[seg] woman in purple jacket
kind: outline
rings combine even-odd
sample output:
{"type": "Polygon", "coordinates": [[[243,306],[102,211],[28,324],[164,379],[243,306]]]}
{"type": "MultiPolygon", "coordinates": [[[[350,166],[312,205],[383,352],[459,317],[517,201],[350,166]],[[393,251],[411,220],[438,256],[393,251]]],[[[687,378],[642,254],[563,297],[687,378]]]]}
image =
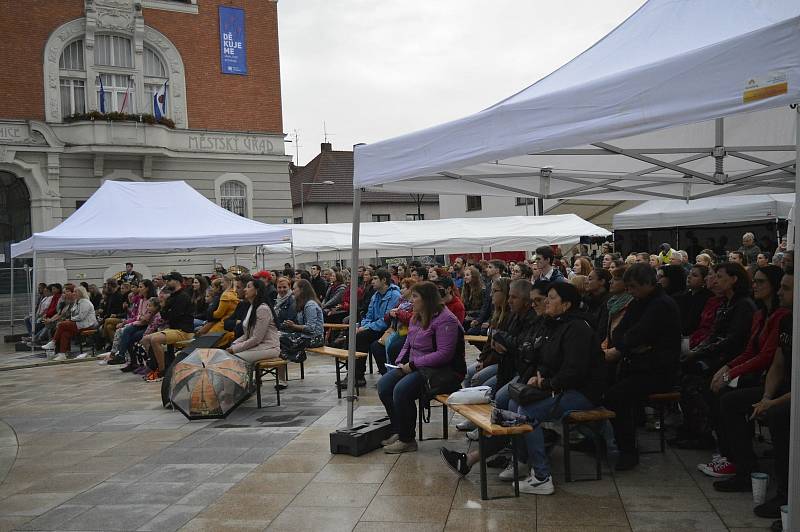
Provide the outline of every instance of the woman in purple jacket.
{"type": "Polygon", "coordinates": [[[393,432],[392,436],[382,442],[386,454],[394,454],[416,451],[415,428],[417,409],[415,403],[427,391],[426,386],[437,387],[436,393],[448,393],[459,388],[464,375],[457,372],[463,365],[463,349],[459,349],[459,344],[463,345],[462,327],[455,315],[445,307],[435,284],[428,282],[419,282],[412,287],[411,297],[413,312],[406,341],[396,361],[397,367],[381,377],[377,386],[379,396],[391,420],[393,432]],[[450,388],[446,390],[439,387],[450,388]]]}

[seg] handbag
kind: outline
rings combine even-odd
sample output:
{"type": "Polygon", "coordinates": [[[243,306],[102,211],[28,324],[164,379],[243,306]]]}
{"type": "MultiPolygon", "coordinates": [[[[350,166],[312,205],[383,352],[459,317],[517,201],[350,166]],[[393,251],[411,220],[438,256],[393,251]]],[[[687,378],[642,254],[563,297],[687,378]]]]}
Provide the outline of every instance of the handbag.
{"type": "Polygon", "coordinates": [[[396,332],[392,327],[388,327],[390,328],[387,328],[379,339],[378,342],[385,347],[388,347],[388,343],[390,338],[396,332]]]}
{"type": "Polygon", "coordinates": [[[546,391],[540,388],[532,386],[522,382],[513,382],[508,385],[509,386],[508,390],[510,399],[521,405],[531,404],[553,396],[552,392],[546,391]]]}

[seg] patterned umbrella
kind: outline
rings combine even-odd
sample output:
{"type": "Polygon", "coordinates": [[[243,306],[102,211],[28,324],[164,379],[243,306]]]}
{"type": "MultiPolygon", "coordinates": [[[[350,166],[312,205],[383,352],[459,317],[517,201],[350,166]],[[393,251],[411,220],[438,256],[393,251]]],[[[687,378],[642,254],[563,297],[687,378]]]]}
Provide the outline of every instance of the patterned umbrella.
{"type": "Polygon", "coordinates": [[[221,349],[197,349],[175,365],[171,381],[170,396],[172,404],[189,419],[224,418],[249,396],[251,373],[243,360],[221,349]]]}

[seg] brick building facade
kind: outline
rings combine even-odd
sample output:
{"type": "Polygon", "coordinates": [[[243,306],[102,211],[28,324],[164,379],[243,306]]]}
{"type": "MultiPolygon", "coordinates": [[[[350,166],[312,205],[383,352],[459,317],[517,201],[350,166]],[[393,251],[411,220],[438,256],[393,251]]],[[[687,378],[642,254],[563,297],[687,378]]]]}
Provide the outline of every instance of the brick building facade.
{"type": "MultiPolygon", "coordinates": [[[[0,29],[5,36],[0,52],[0,67],[5,72],[0,109],[0,266],[8,266],[10,243],[51,228],[70,215],[107,179],[142,181],[183,179],[214,202],[242,215],[265,222],[279,223],[292,217],[288,167],[290,159],[284,152],[278,38],[277,3],[273,0],[27,0],[23,2],[5,2],[0,10],[0,29]],[[242,10],[247,73],[240,75],[222,73],[219,6],[242,10]]],[[[233,257],[198,255],[190,257],[122,257],[106,259],[49,259],[42,261],[41,279],[56,281],[88,279],[97,281],[130,258],[146,273],[177,266],[188,272],[210,271],[214,257],[230,266],[233,257]]],[[[252,268],[252,257],[240,251],[239,263],[252,268]]],[[[136,212],[120,214],[130,216],[135,226],[136,212]]]]}

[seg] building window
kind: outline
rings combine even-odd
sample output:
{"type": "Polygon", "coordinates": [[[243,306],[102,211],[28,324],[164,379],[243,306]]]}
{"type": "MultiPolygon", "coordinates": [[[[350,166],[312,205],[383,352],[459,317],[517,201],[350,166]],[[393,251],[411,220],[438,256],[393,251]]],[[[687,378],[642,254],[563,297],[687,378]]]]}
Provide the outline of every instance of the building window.
{"type": "Polygon", "coordinates": [[[97,35],[95,38],[94,55],[95,65],[100,66],[106,66],[122,68],[134,68],[133,64],[131,40],[125,37],[113,35],[97,35]]]}
{"type": "Polygon", "coordinates": [[[61,116],[65,117],[77,113],[84,113],[86,109],[86,90],[84,52],[84,40],[78,39],[67,45],[63,50],[59,60],[61,116]]]}
{"type": "Polygon", "coordinates": [[[406,221],[416,221],[422,220],[426,219],[424,213],[414,213],[412,214],[407,214],[406,217],[406,221]]]}
{"type": "Polygon", "coordinates": [[[85,113],[85,80],[61,78],[60,83],[61,107],[63,117],[78,113],[85,113]]]}
{"type": "Polygon", "coordinates": [[[224,181],[220,187],[220,205],[224,208],[243,217],[247,217],[247,186],[242,182],[234,180],[224,181]]]}
{"type": "MultiPolygon", "coordinates": [[[[132,76],[127,74],[100,74],[101,79],[102,78],[106,112],[114,112],[135,113],[134,80],[132,76]]],[[[96,90],[99,103],[101,97],[100,92],[101,87],[99,78],[96,82],[96,90]]]]}
{"type": "Polygon", "coordinates": [[[390,215],[388,214],[372,214],[372,221],[375,222],[385,222],[390,221],[390,215]]]}
{"type": "Polygon", "coordinates": [[[482,200],[481,196],[477,196],[467,195],[466,198],[466,211],[477,211],[482,210],[482,200]]]}
{"type": "Polygon", "coordinates": [[[293,223],[296,224],[303,224],[303,217],[294,217],[293,219],[293,223]]]}
{"type": "Polygon", "coordinates": [[[535,203],[535,198],[527,197],[516,197],[516,206],[534,205],[535,203]]]}
{"type": "Polygon", "coordinates": [[[79,39],[66,46],[63,50],[59,60],[59,69],[64,70],[83,71],[85,70],[84,61],[84,43],[82,39],[79,39]]]}

